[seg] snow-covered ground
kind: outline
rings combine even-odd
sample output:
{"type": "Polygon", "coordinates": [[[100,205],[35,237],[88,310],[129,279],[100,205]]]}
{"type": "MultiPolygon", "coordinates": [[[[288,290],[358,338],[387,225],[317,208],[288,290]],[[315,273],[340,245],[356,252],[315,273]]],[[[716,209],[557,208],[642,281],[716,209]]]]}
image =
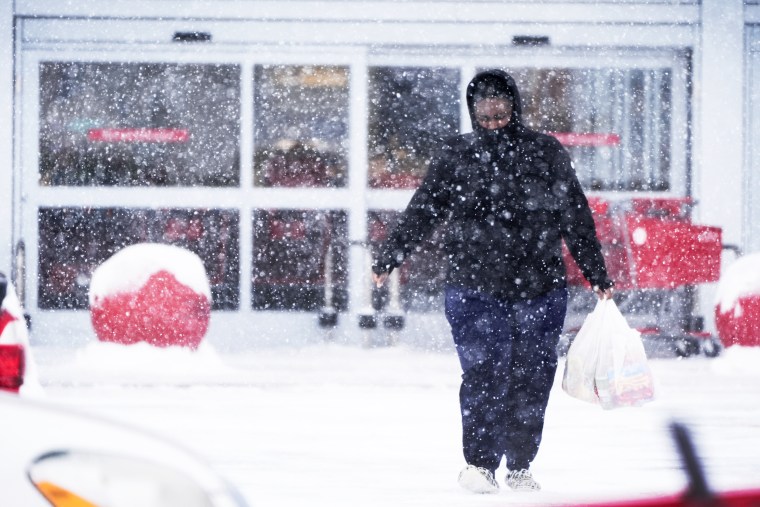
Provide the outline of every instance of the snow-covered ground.
{"type": "Polygon", "coordinates": [[[676,493],[686,485],[666,427],[674,417],[690,425],[713,488],[760,487],[760,349],[731,347],[718,358],[654,359],[649,362],[657,381],[658,400],[646,406],[609,411],[571,398],[561,391],[558,377],[547,414],[544,442],[532,470],[544,489],[538,493],[514,493],[503,488],[499,495],[475,496],[460,489],[455,478],[464,464],[461,456],[458,399],[459,370],[456,357],[452,351],[431,352],[404,345],[373,349],[333,344],[315,345],[303,348],[270,348],[222,355],[205,343],[195,355],[189,351],[94,343],[80,349],[35,348],[39,377],[49,400],[148,429],[196,451],[239,488],[253,506],[429,506],[434,507],[583,504],[593,501],[676,493]]]}

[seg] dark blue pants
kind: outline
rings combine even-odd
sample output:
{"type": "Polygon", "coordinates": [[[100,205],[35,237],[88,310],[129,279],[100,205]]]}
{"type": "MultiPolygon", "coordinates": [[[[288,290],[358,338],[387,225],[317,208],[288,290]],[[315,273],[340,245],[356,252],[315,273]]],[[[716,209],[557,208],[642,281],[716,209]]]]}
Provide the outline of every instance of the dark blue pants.
{"type": "Polygon", "coordinates": [[[448,287],[446,291],[445,310],[453,335],[463,372],[460,396],[463,432],[463,449],[466,463],[493,471],[497,470],[503,455],[509,470],[527,469],[537,453],[542,435],[545,411],[557,366],[556,348],[564,321],[567,305],[567,289],[557,289],[533,299],[510,303],[498,300],[490,295],[467,289],[448,287]]]}

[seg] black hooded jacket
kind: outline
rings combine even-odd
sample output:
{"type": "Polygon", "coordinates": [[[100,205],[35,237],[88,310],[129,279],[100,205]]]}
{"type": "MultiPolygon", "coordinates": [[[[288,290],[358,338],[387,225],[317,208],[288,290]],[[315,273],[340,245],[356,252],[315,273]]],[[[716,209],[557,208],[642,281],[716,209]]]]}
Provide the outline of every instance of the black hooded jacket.
{"type": "Polygon", "coordinates": [[[445,252],[449,261],[448,284],[473,289],[510,301],[535,297],[566,285],[566,274],[561,247],[563,238],[587,280],[593,285],[605,289],[613,285],[607,274],[591,212],[566,151],[554,137],[533,131],[522,125],[519,93],[513,78],[503,71],[493,70],[477,74],[468,86],[467,101],[474,132],[447,139],[431,162],[426,176],[385,243],[381,246],[373,263],[373,271],[378,274],[390,272],[401,264],[410,251],[438,226],[443,226],[445,252]],[[512,117],[508,125],[500,129],[486,130],[474,119],[474,95],[479,81],[502,80],[513,101],[512,117]]]}

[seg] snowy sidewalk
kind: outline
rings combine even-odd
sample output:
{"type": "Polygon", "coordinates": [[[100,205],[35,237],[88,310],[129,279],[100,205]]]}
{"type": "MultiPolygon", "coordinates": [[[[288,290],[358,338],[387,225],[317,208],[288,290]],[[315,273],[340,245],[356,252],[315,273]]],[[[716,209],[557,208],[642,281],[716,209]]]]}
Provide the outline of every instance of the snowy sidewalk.
{"type": "MultiPolygon", "coordinates": [[[[714,489],[760,486],[760,349],[730,348],[719,359],[659,359],[650,361],[657,382],[658,400],[642,408],[606,411],[573,399],[562,392],[558,376],[548,408],[544,440],[532,471],[543,487],[543,492],[516,494],[503,488],[497,496],[474,496],[458,488],[456,476],[464,464],[461,455],[458,404],[459,369],[455,354],[448,352],[426,352],[406,347],[370,349],[332,345],[258,350],[226,356],[207,349],[192,357],[183,351],[140,348],[125,350],[95,344],[75,352],[41,348],[35,350],[41,379],[50,400],[151,430],[198,452],[235,484],[253,506],[363,506],[420,506],[441,507],[580,504],[607,499],[676,493],[686,484],[665,425],[675,416],[690,426],[714,489]]],[[[496,474],[503,486],[504,468],[496,474]]]]}

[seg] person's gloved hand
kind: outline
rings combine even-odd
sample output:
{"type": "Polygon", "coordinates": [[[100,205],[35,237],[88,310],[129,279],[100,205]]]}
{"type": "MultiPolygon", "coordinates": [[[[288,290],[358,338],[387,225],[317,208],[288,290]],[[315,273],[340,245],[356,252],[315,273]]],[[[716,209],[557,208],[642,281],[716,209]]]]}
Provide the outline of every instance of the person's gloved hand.
{"type": "Polygon", "coordinates": [[[613,299],[613,288],[611,284],[610,286],[604,289],[598,286],[594,286],[593,289],[594,292],[600,300],[609,299],[613,299]]]}
{"type": "Polygon", "coordinates": [[[592,281],[592,289],[597,296],[600,300],[613,298],[613,290],[614,282],[605,275],[603,278],[598,278],[592,281]]]}
{"type": "Polygon", "coordinates": [[[374,259],[371,267],[372,269],[372,280],[379,289],[385,283],[394,268],[392,264],[387,261],[383,261],[379,259],[374,259]]]}
{"type": "Polygon", "coordinates": [[[378,274],[374,272],[373,271],[372,276],[373,281],[378,288],[382,287],[388,278],[390,273],[386,272],[378,274]]]}

